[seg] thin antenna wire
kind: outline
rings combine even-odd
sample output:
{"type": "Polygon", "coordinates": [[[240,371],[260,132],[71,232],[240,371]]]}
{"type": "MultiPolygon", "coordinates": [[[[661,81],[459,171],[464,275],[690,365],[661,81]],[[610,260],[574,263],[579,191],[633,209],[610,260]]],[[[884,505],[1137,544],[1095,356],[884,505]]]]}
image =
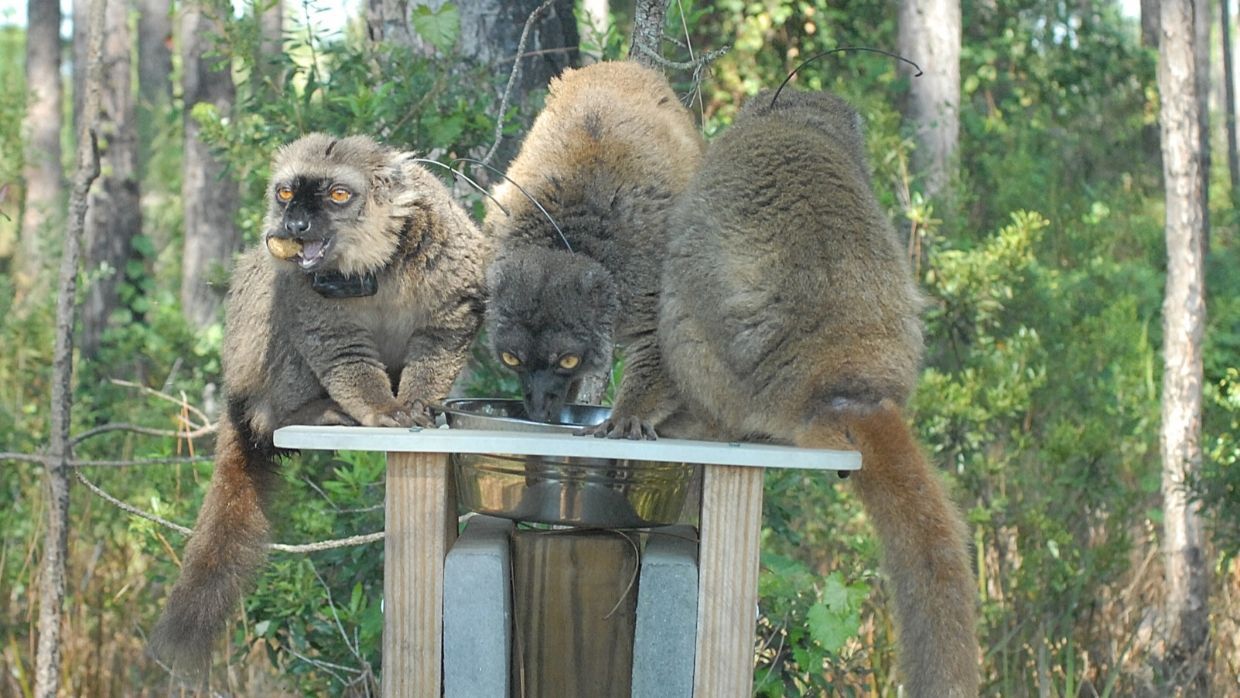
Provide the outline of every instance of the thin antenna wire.
{"type": "Polygon", "coordinates": [[[413,162],[436,165],[452,172],[455,176],[459,176],[498,206],[506,215],[511,216],[511,213],[483,187],[467,175],[448,165],[431,159],[413,157],[408,159],[413,162]]]}
{"type": "Polygon", "coordinates": [[[867,51],[881,54],[907,63],[918,71],[913,77],[920,77],[923,73],[922,69],[914,62],[897,54],[880,49],[865,47],[838,47],[812,56],[801,63],[791,71],[776,91],[769,106],[774,107],[776,100],[784,88],[801,68],[818,59],[834,53],[848,51],[867,51]]]}
{"type": "Polygon", "coordinates": [[[520,191],[546,218],[556,230],[565,246],[569,252],[575,252],[558,224],[542,205],[518,183],[496,168],[488,164],[476,159],[463,157],[454,159],[453,162],[466,162],[478,165],[501,177],[510,183],[520,191]]]}

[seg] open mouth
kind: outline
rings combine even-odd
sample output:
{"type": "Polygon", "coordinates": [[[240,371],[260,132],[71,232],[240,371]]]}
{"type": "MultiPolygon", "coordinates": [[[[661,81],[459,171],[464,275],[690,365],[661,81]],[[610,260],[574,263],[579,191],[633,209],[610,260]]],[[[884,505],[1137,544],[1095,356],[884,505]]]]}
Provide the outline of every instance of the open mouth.
{"type": "Polygon", "coordinates": [[[302,241],[301,249],[293,258],[303,271],[310,271],[320,266],[333,245],[334,237],[324,240],[318,240],[302,241]]]}
{"type": "Polygon", "coordinates": [[[268,251],[276,258],[296,263],[304,271],[311,271],[322,265],[333,245],[334,238],[311,240],[306,240],[273,236],[268,236],[266,240],[268,251]]]}

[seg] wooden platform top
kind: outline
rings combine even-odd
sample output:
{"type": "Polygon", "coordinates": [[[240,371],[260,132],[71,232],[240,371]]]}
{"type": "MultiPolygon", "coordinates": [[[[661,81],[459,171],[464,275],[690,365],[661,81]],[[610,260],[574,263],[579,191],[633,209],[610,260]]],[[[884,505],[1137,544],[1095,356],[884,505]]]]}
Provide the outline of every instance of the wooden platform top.
{"type": "Polygon", "coordinates": [[[570,435],[462,429],[290,426],[276,430],[274,437],[276,447],[288,449],[436,453],[502,454],[623,459],[771,468],[844,471],[860,469],[861,455],[854,451],[843,451],[736,442],[716,442],[669,439],[642,441],[596,438],[570,435]]]}

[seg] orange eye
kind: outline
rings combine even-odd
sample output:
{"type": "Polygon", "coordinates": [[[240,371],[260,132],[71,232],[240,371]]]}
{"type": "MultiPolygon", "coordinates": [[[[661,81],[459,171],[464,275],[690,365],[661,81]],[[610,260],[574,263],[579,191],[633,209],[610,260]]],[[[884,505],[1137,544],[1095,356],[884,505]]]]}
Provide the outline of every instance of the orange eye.
{"type": "Polygon", "coordinates": [[[559,365],[562,369],[569,370],[576,368],[580,361],[580,356],[573,354],[569,354],[560,358],[559,365]]]}
{"type": "Polygon", "coordinates": [[[284,202],[288,202],[293,198],[294,194],[293,189],[284,186],[277,188],[276,195],[279,201],[284,202]]]}
{"type": "Polygon", "coordinates": [[[513,367],[518,367],[522,362],[518,357],[506,351],[501,353],[501,359],[506,366],[513,367]]]}
{"type": "Polygon", "coordinates": [[[330,190],[329,197],[334,203],[341,204],[348,202],[352,197],[352,193],[346,189],[341,187],[337,187],[330,190]]]}

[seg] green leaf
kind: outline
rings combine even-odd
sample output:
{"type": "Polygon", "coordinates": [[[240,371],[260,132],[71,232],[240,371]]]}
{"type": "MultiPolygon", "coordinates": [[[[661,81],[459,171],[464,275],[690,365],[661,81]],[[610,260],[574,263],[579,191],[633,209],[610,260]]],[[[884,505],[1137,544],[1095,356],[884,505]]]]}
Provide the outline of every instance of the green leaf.
{"type": "Polygon", "coordinates": [[[454,45],[459,34],[460,26],[459,10],[453,3],[446,3],[436,12],[425,6],[419,6],[413,9],[411,20],[413,27],[421,37],[443,53],[450,50],[454,45]]]}
{"type": "Polygon", "coordinates": [[[859,617],[855,614],[833,612],[826,604],[821,602],[815,604],[810,608],[806,619],[811,637],[818,644],[828,653],[835,654],[841,649],[848,639],[856,634],[859,628],[859,617]]]}

